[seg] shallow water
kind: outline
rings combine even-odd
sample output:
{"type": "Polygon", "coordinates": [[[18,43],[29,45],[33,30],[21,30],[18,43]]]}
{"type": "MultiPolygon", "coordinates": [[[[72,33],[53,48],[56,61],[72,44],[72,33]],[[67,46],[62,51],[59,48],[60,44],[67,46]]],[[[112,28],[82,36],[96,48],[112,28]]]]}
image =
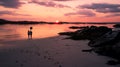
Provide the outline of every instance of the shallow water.
{"type": "Polygon", "coordinates": [[[1,42],[3,40],[10,40],[23,39],[27,39],[28,38],[27,33],[27,32],[30,26],[31,27],[32,26],[33,27],[32,32],[33,30],[33,39],[45,38],[49,37],[58,36],[58,33],[61,32],[70,31],[74,31],[70,29],[67,27],[74,26],[93,26],[91,25],[100,26],[106,26],[111,27],[114,25],[112,24],[104,24],[106,25],[100,24],[43,24],[29,25],[12,25],[8,24],[6,25],[0,25],[0,38],[1,42]]]}

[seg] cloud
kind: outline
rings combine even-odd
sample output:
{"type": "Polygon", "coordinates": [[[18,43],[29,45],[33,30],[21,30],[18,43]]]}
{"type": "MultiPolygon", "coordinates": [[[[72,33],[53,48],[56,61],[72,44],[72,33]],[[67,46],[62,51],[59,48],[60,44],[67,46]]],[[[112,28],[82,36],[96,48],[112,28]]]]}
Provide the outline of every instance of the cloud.
{"type": "Polygon", "coordinates": [[[56,1],[75,1],[73,0],[53,0],[56,1]]]}
{"type": "Polygon", "coordinates": [[[92,17],[96,15],[96,14],[91,11],[85,10],[84,11],[80,11],[68,13],[64,14],[66,16],[76,15],[88,17],[92,17]]]}
{"type": "Polygon", "coordinates": [[[111,14],[104,17],[111,17],[120,16],[120,13],[116,13],[118,14],[111,14]]]}
{"type": "Polygon", "coordinates": [[[14,14],[12,12],[8,11],[0,11],[0,15],[4,15],[5,14],[9,15],[14,14]]]}
{"type": "Polygon", "coordinates": [[[25,16],[29,16],[31,15],[19,14],[12,11],[0,11],[0,15],[18,15],[25,16]]]}
{"type": "Polygon", "coordinates": [[[28,3],[33,3],[41,5],[41,6],[52,7],[65,8],[63,7],[70,8],[70,6],[62,5],[63,4],[58,4],[52,1],[46,2],[42,2],[34,0],[33,0],[30,2],[28,3]]]}
{"type": "Polygon", "coordinates": [[[17,8],[21,6],[21,4],[24,4],[18,0],[0,0],[0,5],[8,8],[17,8]]]}
{"type": "Polygon", "coordinates": [[[80,5],[76,8],[83,8],[95,10],[96,12],[107,13],[116,13],[120,12],[120,4],[115,4],[101,3],[92,3],[94,4],[81,5],[80,5]]]}

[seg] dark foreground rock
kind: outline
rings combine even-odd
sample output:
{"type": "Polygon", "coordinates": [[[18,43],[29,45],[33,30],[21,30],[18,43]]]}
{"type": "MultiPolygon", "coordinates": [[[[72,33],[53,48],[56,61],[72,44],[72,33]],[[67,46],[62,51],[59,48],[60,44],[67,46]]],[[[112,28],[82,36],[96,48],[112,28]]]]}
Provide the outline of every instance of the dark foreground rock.
{"type": "Polygon", "coordinates": [[[86,39],[91,41],[87,44],[92,48],[89,50],[81,50],[84,52],[89,52],[93,51],[101,55],[102,55],[106,56],[111,57],[117,60],[118,61],[114,61],[112,60],[107,62],[107,64],[112,65],[120,64],[120,33],[119,29],[118,31],[114,30],[116,31],[112,31],[112,29],[104,26],[99,27],[93,26],[85,28],[84,29],[78,30],[69,34],[62,34],[65,35],[69,35],[68,39],[69,37],[69,39],[78,40],[82,40],[86,39]]]}
{"type": "Polygon", "coordinates": [[[109,65],[115,65],[120,64],[120,62],[116,60],[110,60],[106,63],[109,65]]]}
{"type": "MultiPolygon", "coordinates": [[[[117,32],[113,32],[117,34],[113,34],[116,36],[112,38],[107,37],[109,38],[105,37],[107,38],[101,37],[98,41],[97,39],[93,41],[90,41],[88,45],[92,47],[90,48],[93,48],[93,51],[101,55],[108,56],[113,58],[119,61],[120,61],[120,32],[119,31],[115,31],[117,32]],[[94,43],[91,43],[92,42],[94,43]]],[[[112,36],[111,34],[110,36],[112,36]]]]}
{"type": "Polygon", "coordinates": [[[88,28],[88,26],[84,26],[80,27],[76,26],[72,26],[68,28],[73,29],[79,29],[88,28]]]}
{"type": "Polygon", "coordinates": [[[68,35],[71,37],[67,37],[74,40],[82,40],[86,39],[91,40],[98,38],[106,33],[110,31],[111,31],[113,30],[104,26],[96,27],[97,26],[92,26],[90,27],[86,27],[81,29],[74,32],[62,32],[58,34],[63,35],[68,35]]]}

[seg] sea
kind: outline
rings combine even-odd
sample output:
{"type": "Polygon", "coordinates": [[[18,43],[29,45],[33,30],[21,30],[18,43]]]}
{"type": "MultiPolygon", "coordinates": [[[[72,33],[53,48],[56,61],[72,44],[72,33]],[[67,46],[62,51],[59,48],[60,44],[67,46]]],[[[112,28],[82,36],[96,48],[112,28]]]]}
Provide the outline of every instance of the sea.
{"type": "Polygon", "coordinates": [[[10,40],[14,40],[18,39],[16,40],[23,39],[28,39],[28,37],[27,33],[30,27],[34,28],[32,29],[33,35],[32,39],[33,38],[34,39],[47,38],[48,37],[59,36],[58,33],[63,32],[75,31],[78,29],[71,29],[68,27],[73,26],[80,26],[78,27],[85,26],[106,26],[110,28],[114,28],[113,27],[114,24],[32,24],[26,25],[12,24],[7,24],[3,25],[0,25],[0,41],[2,41],[6,40],[4,41],[8,40],[6,41],[10,40]]]}

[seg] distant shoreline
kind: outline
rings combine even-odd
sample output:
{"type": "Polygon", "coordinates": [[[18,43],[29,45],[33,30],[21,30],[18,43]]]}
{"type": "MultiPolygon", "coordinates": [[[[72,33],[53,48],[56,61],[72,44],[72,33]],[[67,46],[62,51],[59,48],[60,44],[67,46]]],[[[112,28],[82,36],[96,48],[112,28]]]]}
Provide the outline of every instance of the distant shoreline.
{"type": "Polygon", "coordinates": [[[120,24],[120,22],[60,22],[58,23],[52,22],[38,21],[13,21],[2,19],[0,19],[0,25],[5,24],[120,24]]]}

